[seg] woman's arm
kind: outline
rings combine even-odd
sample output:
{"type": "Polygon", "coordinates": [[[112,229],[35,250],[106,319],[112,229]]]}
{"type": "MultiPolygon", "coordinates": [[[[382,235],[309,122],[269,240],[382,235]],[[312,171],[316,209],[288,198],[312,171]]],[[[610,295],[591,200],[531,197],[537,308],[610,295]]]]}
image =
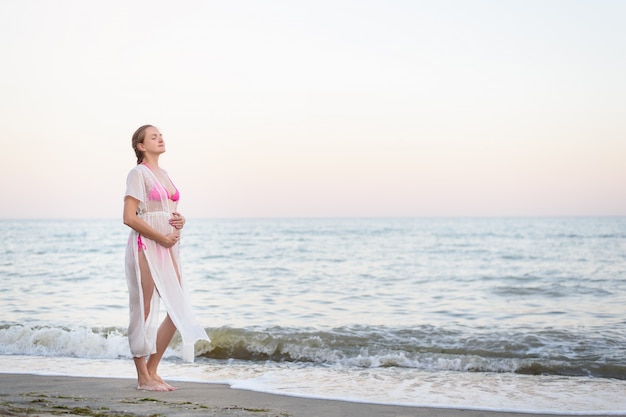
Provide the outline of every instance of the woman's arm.
{"type": "Polygon", "coordinates": [[[124,202],[123,222],[142,236],[152,240],[165,247],[170,248],[178,242],[179,236],[172,234],[164,235],[159,232],[146,223],[146,222],[136,215],[139,201],[133,197],[129,196],[126,196],[124,202]]]}

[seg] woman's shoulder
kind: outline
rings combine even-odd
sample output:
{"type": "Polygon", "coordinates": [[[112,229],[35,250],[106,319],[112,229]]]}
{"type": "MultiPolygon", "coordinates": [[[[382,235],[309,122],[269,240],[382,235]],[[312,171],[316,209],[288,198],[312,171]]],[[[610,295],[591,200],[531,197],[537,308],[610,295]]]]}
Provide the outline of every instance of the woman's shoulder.
{"type": "Polygon", "coordinates": [[[145,166],[141,164],[136,165],[130,169],[129,174],[136,174],[134,175],[140,174],[144,174],[145,172],[145,166]]]}
{"type": "Polygon", "coordinates": [[[130,169],[130,170],[127,175],[127,180],[140,181],[146,182],[147,176],[145,171],[141,165],[137,165],[130,169]]]}

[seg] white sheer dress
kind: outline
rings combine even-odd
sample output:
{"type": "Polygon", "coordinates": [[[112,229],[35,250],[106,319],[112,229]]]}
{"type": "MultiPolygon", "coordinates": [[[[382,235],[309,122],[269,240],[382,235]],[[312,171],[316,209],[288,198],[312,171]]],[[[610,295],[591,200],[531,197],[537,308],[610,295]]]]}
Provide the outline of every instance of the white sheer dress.
{"type": "MultiPolygon", "coordinates": [[[[185,283],[184,277],[181,272],[181,266],[178,243],[170,249],[164,247],[131,229],[126,250],[125,264],[129,295],[130,317],[128,335],[131,353],[135,357],[147,356],[156,352],[156,337],[159,324],[158,316],[161,298],[168,313],[181,335],[183,344],[182,355],[184,361],[194,362],[194,343],[199,340],[210,340],[203,327],[198,324],[191,308],[190,298],[185,283]],[[155,289],[150,300],[143,300],[138,254],[140,249],[144,251],[151,274],[155,284],[155,289]],[[144,306],[146,302],[150,303],[149,315],[144,321],[144,306]]],[[[161,233],[167,234],[180,232],[169,224],[172,212],[176,211],[178,202],[178,190],[173,198],[147,165],[139,164],[128,173],[126,195],[139,200],[138,216],[161,233]]]]}

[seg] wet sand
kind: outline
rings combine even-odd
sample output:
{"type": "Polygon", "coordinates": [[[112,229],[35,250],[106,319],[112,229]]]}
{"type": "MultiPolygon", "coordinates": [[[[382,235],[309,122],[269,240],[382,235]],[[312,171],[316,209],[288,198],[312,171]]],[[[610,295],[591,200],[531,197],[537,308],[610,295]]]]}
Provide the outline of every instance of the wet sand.
{"type": "MultiPolygon", "coordinates": [[[[102,417],[117,416],[177,416],[304,417],[384,417],[388,416],[471,417],[515,417],[542,416],[542,414],[531,414],[436,408],[428,408],[380,405],[328,400],[312,399],[260,393],[233,389],[226,385],[179,382],[174,383],[180,390],[165,393],[140,391],[135,389],[135,381],[130,379],[92,378],[19,374],[0,374],[0,415],[31,416],[98,416],[102,417]]],[[[548,414],[544,417],[555,417],[555,414],[548,414]]]]}

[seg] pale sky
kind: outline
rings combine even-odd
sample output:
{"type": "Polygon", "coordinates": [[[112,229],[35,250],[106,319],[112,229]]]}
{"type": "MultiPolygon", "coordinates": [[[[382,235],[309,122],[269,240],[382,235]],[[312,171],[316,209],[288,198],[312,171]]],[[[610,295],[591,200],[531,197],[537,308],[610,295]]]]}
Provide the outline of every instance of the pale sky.
{"type": "Polygon", "coordinates": [[[136,162],[129,140],[136,127],[148,123],[161,128],[168,150],[160,159],[182,193],[180,211],[189,218],[237,217],[516,216],[626,215],[626,1],[590,0],[413,0],[330,0],[166,1],[4,0],[0,1],[0,175],[3,189],[0,218],[121,218],[126,175],[136,162]]]}

